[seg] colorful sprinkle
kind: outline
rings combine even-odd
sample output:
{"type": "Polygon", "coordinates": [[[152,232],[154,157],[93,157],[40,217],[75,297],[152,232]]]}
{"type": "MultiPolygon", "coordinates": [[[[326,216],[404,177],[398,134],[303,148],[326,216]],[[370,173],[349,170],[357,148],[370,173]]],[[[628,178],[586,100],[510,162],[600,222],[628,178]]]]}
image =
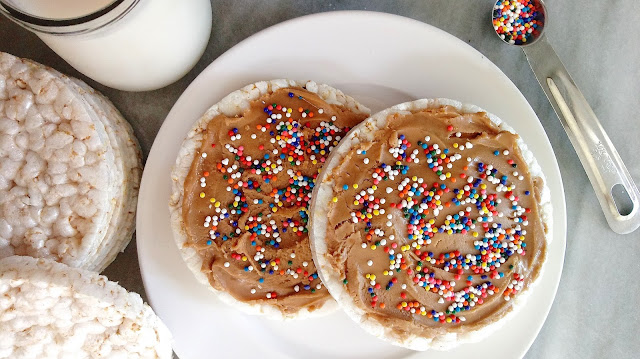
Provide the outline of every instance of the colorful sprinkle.
{"type": "Polygon", "coordinates": [[[536,0],[499,0],[495,5],[493,11],[493,25],[494,29],[501,39],[508,43],[518,45],[525,44],[532,41],[539,36],[544,25],[544,16],[536,0]]]}

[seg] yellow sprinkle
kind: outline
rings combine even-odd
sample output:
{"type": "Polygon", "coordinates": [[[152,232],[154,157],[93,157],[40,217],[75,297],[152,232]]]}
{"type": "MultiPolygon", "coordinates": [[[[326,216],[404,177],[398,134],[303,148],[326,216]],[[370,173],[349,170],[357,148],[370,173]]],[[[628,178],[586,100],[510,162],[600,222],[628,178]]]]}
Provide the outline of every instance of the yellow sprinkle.
{"type": "Polygon", "coordinates": [[[248,258],[246,256],[242,256],[242,261],[247,261],[248,258]]]}
{"type": "Polygon", "coordinates": [[[384,270],[383,273],[383,275],[387,276],[389,272],[388,270],[384,270]]]}
{"type": "Polygon", "coordinates": [[[378,214],[379,216],[379,210],[375,209],[374,208],[373,214],[377,216],[378,214]]]}
{"type": "Polygon", "coordinates": [[[451,176],[451,174],[452,173],[448,172],[445,174],[446,178],[450,178],[451,176]]]}
{"type": "Polygon", "coordinates": [[[217,201],[215,204],[215,207],[218,208],[221,206],[221,202],[217,201]]]}
{"type": "Polygon", "coordinates": [[[450,228],[448,231],[447,229],[447,234],[451,235],[453,232],[450,228]]]}
{"type": "Polygon", "coordinates": [[[293,158],[294,157],[290,156],[286,159],[290,162],[294,161],[293,160],[293,158]]]}
{"type": "Polygon", "coordinates": [[[407,305],[407,302],[403,302],[401,303],[402,307],[407,307],[408,303],[407,305]]]}
{"type": "Polygon", "coordinates": [[[338,198],[337,197],[333,197],[332,202],[336,203],[338,200],[338,198]]]}
{"type": "Polygon", "coordinates": [[[371,189],[372,187],[372,190],[376,191],[374,190],[377,190],[378,187],[376,186],[378,185],[372,185],[371,189]]]}
{"type": "Polygon", "coordinates": [[[445,154],[441,154],[440,157],[441,159],[445,159],[446,157],[446,155],[445,154]]]}
{"type": "Polygon", "coordinates": [[[454,143],[453,146],[454,148],[458,148],[459,144],[458,146],[458,143],[454,143]]]}
{"type": "Polygon", "coordinates": [[[325,155],[326,153],[326,151],[325,150],[321,150],[320,153],[321,155],[325,155]]]}
{"type": "Polygon", "coordinates": [[[287,111],[287,113],[292,113],[292,109],[290,108],[288,108],[287,111]]]}
{"type": "Polygon", "coordinates": [[[200,198],[204,198],[205,196],[205,194],[206,193],[202,192],[199,194],[200,198]]]}
{"type": "Polygon", "coordinates": [[[481,189],[486,189],[487,185],[486,187],[486,184],[482,184],[480,185],[481,189]]]}
{"type": "Polygon", "coordinates": [[[215,201],[215,198],[210,198],[210,202],[213,203],[215,203],[216,199],[215,201]]]}
{"type": "Polygon", "coordinates": [[[356,189],[358,188],[358,184],[356,183],[357,184],[353,184],[353,188],[356,189]]]}
{"type": "Polygon", "coordinates": [[[371,249],[374,250],[378,247],[374,244],[374,245],[371,246],[371,249]]]}
{"type": "Polygon", "coordinates": [[[473,237],[478,237],[479,233],[478,235],[478,232],[474,232],[472,233],[473,237]]]}
{"type": "Polygon", "coordinates": [[[452,319],[448,317],[447,316],[446,321],[447,323],[451,323],[452,321],[452,319]]]}
{"type": "Polygon", "coordinates": [[[416,271],[419,271],[423,268],[421,266],[416,266],[416,271]]]}
{"type": "Polygon", "coordinates": [[[317,164],[317,160],[312,160],[312,164],[316,165],[317,164]]]}
{"type": "Polygon", "coordinates": [[[371,274],[370,277],[371,280],[376,280],[376,275],[375,274],[371,274]]]}
{"type": "Polygon", "coordinates": [[[234,207],[237,207],[238,206],[238,202],[236,201],[234,201],[233,204],[234,207]]]}
{"type": "Polygon", "coordinates": [[[277,207],[273,207],[272,210],[272,212],[277,212],[278,208],[277,210],[277,207]]]}
{"type": "Polygon", "coordinates": [[[353,204],[356,205],[360,204],[359,203],[359,201],[358,200],[354,200],[353,204]]]}
{"type": "Polygon", "coordinates": [[[371,213],[367,213],[366,216],[369,220],[370,219],[373,217],[371,213]]]}
{"type": "Polygon", "coordinates": [[[415,181],[413,182],[417,181],[417,176],[413,176],[412,179],[412,181],[415,181]]]}
{"type": "Polygon", "coordinates": [[[366,274],[365,277],[365,278],[369,279],[370,278],[370,274],[366,274]]]}

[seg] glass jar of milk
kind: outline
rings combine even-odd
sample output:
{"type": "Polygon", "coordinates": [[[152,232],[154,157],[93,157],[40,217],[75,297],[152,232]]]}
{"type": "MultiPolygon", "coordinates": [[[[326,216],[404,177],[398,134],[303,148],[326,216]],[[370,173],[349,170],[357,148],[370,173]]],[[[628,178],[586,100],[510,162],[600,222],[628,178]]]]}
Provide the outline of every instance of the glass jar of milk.
{"type": "Polygon", "coordinates": [[[0,0],[0,11],[19,24],[38,35],[48,46],[75,68],[87,76],[107,86],[127,91],[143,91],[161,88],[181,78],[194,66],[203,53],[211,33],[212,17],[210,0],[0,0]]]}

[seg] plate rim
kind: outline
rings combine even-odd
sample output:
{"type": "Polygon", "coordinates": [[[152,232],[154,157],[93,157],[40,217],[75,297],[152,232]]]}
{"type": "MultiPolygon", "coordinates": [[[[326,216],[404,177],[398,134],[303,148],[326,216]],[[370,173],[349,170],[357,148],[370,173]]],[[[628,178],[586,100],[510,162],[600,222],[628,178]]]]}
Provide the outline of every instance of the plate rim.
{"type": "MultiPolygon", "coordinates": [[[[544,319],[537,327],[535,335],[530,338],[522,348],[520,357],[524,356],[538,336],[554,303],[562,276],[566,251],[567,226],[566,199],[563,181],[555,153],[548,136],[540,120],[528,101],[509,77],[482,53],[468,44],[451,34],[439,28],[424,22],[404,16],[376,11],[356,10],[344,10],[315,13],[294,18],[272,25],[253,34],[232,46],[206,66],[191,82],[178,98],[167,115],[156,135],[148,155],[140,186],[140,194],[137,207],[138,213],[136,220],[136,243],[139,266],[143,284],[149,303],[155,308],[154,301],[148,290],[149,273],[145,274],[144,264],[148,258],[140,255],[143,241],[139,240],[138,232],[145,232],[145,230],[140,231],[141,214],[145,211],[143,203],[146,198],[144,189],[150,186],[144,184],[150,181],[147,167],[163,160],[153,155],[161,145],[161,140],[169,129],[168,123],[178,121],[171,119],[179,115],[180,108],[189,98],[193,93],[203,92],[202,85],[209,72],[213,72],[217,66],[242,48],[256,39],[280,31],[280,28],[298,25],[317,18],[338,17],[378,17],[381,21],[392,20],[404,22],[419,26],[423,26],[438,33],[449,41],[452,41],[481,56],[484,62],[488,63],[494,72],[500,73],[499,80],[503,81],[524,104],[537,121],[537,126],[543,133],[545,147],[549,149],[553,155],[552,163],[553,173],[544,173],[549,178],[557,177],[558,186],[552,189],[552,195],[560,197],[552,201],[554,222],[552,226],[553,241],[561,241],[562,245],[558,254],[561,255],[558,278],[554,284],[549,305],[545,308],[544,319]]],[[[428,352],[417,352],[407,357],[415,359],[425,357],[428,352]]],[[[204,113],[211,104],[200,112],[204,113]]],[[[496,113],[491,108],[487,110],[496,113]]],[[[171,182],[167,179],[167,185],[171,182]]]]}

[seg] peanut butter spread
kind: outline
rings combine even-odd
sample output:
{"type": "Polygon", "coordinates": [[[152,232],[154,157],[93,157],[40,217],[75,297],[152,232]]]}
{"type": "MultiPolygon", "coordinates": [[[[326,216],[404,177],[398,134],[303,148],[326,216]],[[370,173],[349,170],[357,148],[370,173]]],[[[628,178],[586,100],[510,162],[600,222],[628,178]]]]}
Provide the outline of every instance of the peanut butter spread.
{"type": "Polygon", "coordinates": [[[356,144],[338,166],[326,176],[333,184],[334,197],[328,203],[328,225],[326,230],[327,258],[333,269],[342,274],[344,287],[353,299],[356,306],[401,338],[409,334],[430,338],[447,333],[477,329],[502,317],[511,307],[510,301],[538,277],[546,250],[546,227],[539,215],[541,179],[530,174],[517,142],[518,135],[499,129],[485,113],[463,114],[451,106],[443,106],[404,115],[390,115],[387,125],[374,133],[375,141],[356,144]]]}
{"type": "Polygon", "coordinates": [[[312,259],[307,231],[308,207],[315,180],[330,151],[351,127],[365,119],[368,115],[355,113],[344,107],[327,103],[315,94],[300,88],[278,89],[250,103],[248,108],[235,117],[218,116],[209,122],[200,148],[196,154],[185,182],[182,214],[188,238],[187,245],[194,247],[203,260],[202,272],[207,276],[212,287],[227,292],[240,301],[275,306],[284,313],[295,313],[304,307],[313,312],[331,297],[320,281],[312,259]]]}

